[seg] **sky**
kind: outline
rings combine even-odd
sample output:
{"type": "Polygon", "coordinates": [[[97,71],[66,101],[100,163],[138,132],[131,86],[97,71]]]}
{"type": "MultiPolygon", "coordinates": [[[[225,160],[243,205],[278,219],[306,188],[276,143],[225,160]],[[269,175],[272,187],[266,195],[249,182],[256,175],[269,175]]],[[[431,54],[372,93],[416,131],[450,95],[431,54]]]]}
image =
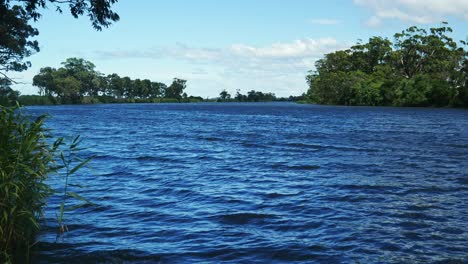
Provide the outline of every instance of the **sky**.
{"type": "Polygon", "coordinates": [[[120,20],[101,32],[95,31],[86,16],[75,20],[65,9],[63,14],[57,13],[52,5],[42,12],[43,17],[33,25],[40,31],[38,38],[41,51],[28,58],[33,66],[25,72],[11,74],[20,83],[12,87],[24,94],[37,94],[37,88],[32,86],[32,78],[43,67],[49,66],[57,68],[66,58],[79,57],[93,62],[99,72],[163,82],[169,85],[175,77],[188,80],[186,92],[190,95],[215,98],[224,89],[234,95],[238,89],[243,93],[253,90],[274,93],[278,96],[299,95],[307,91],[305,76],[309,70],[314,70],[314,63],[325,54],[350,47],[359,39],[366,40],[374,35],[393,39],[393,34],[413,25],[425,28],[439,26],[441,21],[447,21],[454,30],[453,37],[458,40],[468,40],[468,0],[271,0],[127,0],[120,0],[113,8],[120,16],[120,20]]]}

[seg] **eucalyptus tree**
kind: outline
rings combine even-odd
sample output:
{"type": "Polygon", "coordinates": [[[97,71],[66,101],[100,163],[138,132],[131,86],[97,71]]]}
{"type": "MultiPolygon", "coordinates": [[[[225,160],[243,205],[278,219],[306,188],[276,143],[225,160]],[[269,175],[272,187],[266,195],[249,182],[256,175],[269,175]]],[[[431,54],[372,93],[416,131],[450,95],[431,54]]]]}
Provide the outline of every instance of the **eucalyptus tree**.
{"type": "MultiPolygon", "coordinates": [[[[468,105],[466,86],[466,57],[467,51],[456,43],[450,36],[452,29],[444,23],[441,27],[432,28],[428,30],[414,26],[394,35],[394,43],[383,37],[371,37],[367,43],[359,43],[346,50],[337,51],[326,55],[316,62],[316,71],[310,71],[306,78],[309,88],[307,95],[311,101],[323,104],[365,105],[430,106],[464,106],[468,105]]],[[[460,43],[466,46],[466,42],[460,43]]]]}
{"type": "Polygon", "coordinates": [[[231,98],[231,96],[225,89],[220,92],[220,97],[219,97],[221,101],[229,101],[231,98]]]}
{"type": "Polygon", "coordinates": [[[158,98],[163,97],[166,89],[167,89],[167,85],[163,83],[159,82],[151,82],[151,86],[150,95],[151,98],[158,98]]]}
{"type": "Polygon", "coordinates": [[[143,79],[145,80],[142,80],[141,85],[142,85],[140,97],[143,98],[147,98],[151,97],[151,84],[152,84],[151,80],[147,79],[143,79]]]}
{"type": "Polygon", "coordinates": [[[106,95],[110,96],[114,95],[115,97],[120,98],[124,97],[125,93],[124,83],[123,80],[118,74],[114,73],[114,74],[107,75],[108,85],[108,90],[106,94],[106,95]]]}
{"type": "Polygon", "coordinates": [[[172,84],[168,87],[167,88],[165,92],[165,97],[168,98],[173,98],[178,100],[179,102],[182,98],[182,95],[186,86],[187,81],[182,79],[176,78],[174,78],[172,84]]]}
{"type": "Polygon", "coordinates": [[[122,85],[123,93],[124,97],[128,98],[132,98],[133,92],[132,94],[133,85],[133,81],[128,77],[126,76],[121,79],[122,81],[122,85]]]}
{"type": "Polygon", "coordinates": [[[117,73],[105,75],[97,71],[95,66],[92,62],[79,58],[69,58],[60,64],[63,66],[57,69],[49,67],[41,68],[38,74],[33,77],[33,84],[39,88],[40,95],[45,95],[51,97],[53,102],[66,103],[87,103],[99,100],[103,102],[122,102],[122,100],[115,100],[111,99],[131,99],[130,102],[134,102],[135,100],[144,101],[150,99],[165,97],[166,98],[176,99],[180,102],[183,99],[188,99],[188,95],[183,96],[187,81],[179,78],[175,78],[169,88],[166,84],[159,82],[155,82],[149,79],[137,79],[133,80],[129,77],[120,77],[117,73]]]}

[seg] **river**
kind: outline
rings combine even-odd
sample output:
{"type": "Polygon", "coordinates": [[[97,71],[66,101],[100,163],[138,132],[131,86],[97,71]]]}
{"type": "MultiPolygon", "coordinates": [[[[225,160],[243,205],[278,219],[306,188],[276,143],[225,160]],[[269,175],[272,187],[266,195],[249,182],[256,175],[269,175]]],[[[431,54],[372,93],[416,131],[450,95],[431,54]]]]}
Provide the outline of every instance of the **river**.
{"type": "MultiPolygon", "coordinates": [[[[95,155],[90,168],[84,168],[70,178],[70,183],[84,185],[84,189],[69,187],[96,204],[64,214],[69,231],[56,242],[56,216],[60,199],[57,195],[50,199],[38,244],[34,248],[33,263],[349,263],[421,263],[468,259],[468,234],[466,229],[468,217],[468,111],[459,109],[324,106],[282,103],[201,103],[197,104],[136,104],[27,107],[26,112],[34,116],[44,113],[51,115],[47,123],[55,135],[71,139],[73,135],[81,135],[84,156],[95,155]]],[[[49,182],[55,187],[63,186],[63,178],[51,175],[49,182]]]]}

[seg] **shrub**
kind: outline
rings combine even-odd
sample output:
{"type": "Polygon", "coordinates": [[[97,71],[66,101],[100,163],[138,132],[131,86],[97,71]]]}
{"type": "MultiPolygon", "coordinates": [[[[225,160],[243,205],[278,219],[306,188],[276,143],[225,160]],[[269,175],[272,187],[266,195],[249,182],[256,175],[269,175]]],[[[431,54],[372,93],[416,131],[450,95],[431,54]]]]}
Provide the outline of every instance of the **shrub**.
{"type": "Polygon", "coordinates": [[[23,106],[36,105],[54,105],[55,103],[56,102],[52,101],[51,97],[47,96],[31,95],[21,95],[18,99],[19,104],[23,106]]]}

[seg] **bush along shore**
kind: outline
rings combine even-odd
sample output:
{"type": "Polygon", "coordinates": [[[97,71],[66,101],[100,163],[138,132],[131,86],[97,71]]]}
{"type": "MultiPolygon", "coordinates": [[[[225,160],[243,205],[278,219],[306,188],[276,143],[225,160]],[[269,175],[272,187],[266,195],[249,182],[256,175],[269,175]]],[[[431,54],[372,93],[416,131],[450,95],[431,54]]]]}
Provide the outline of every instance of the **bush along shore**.
{"type": "Polygon", "coordinates": [[[63,198],[59,208],[57,208],[57,233],[60,237],[67,229],[64,219],[66,211],[93,204],[72,190],[69,177],[89,162],[91,158],[84,159],[80,157],[79,136],[68,145],[60,138],[51,144],[51,132],[44,127],[45,116],[40,116],[34,120],[30,117],[23,114],[18,106],[14,107],[0,107],[0,229],[0,263],[28,263],[31,249],[36,242],[36,236],[39,230],[43,210],[49,196],[55,193],[61,193],[63,198]],[[62,176],[64,183],[62,190],[54,190],[47,184],[46,180],[49,175],[62,176]],[[71,197],[76,200],[70,204],[66,199],[71,197]]]}

